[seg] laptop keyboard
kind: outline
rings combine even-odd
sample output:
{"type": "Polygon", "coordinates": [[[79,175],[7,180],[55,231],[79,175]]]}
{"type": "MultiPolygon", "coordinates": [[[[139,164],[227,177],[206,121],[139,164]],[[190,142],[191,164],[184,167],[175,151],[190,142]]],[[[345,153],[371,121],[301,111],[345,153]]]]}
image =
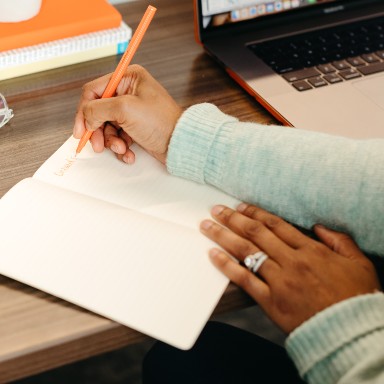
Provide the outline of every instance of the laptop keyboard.
{"type": "Polygon", "coordinates": [[[364,21],[318,31],[261,43],[252,44],[248,46],[255,54],[299,91],[305,91],[350,80],[384,71],[384,18],[380,17],[369,21],[364,21]]]}

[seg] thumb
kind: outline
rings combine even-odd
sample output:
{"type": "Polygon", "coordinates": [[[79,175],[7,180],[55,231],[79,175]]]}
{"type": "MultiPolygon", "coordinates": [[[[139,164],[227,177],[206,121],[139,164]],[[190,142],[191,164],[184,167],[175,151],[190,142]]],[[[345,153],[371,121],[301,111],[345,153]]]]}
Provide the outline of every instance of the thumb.
{"type": "Polygon", "coordinates": [[[83,135],[86,129],[84,119],[83,109],[86,104],[93,100],[101,98],[105,88],[112,74],[109,74],[104,76],[90,82],[84,85],[82,89],[82,93],[77,109],[73,131],[74,137],[80,139],[83,135]]]}
{"type": "Polygon", "coordinates": [[[96,99],[88,102],[83,108],[83,113],[86,130],[94,131],[101,127],[103,127],[106,122],[113,122],[120,127],[128,125],[127,120],[131,114],[132,101],[137,97],[129,95],[122,95],[109,98],[96,99]]]}
{"type": "Polygon", "coordinates": [[[339,254],[348,258],[353,259],[365,258],[365,257],[356,244],[352,238],[348,235],[340,232],[334,231],[321,225],[316,225],[314,228],[315,233],[321,241],[335,252],[339,254]]]}

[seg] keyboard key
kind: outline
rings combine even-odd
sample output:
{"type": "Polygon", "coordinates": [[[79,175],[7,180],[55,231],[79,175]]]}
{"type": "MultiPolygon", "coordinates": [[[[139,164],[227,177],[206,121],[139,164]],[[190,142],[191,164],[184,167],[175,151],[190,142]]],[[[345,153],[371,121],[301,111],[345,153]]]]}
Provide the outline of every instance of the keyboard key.
{"type": "Polygon", "coordinates": [[[322,64],[324,65],[320,65],[317,67],[323,74],[327,74],[335,72],[337,70],[330,64],[322,64]]]}
{"type": "Polygon", "coordinates": [[[372,63],[380,61],[379,60],[379,58],[373,54],[364,54],[363,56],[362,54],[362,58],[368,63],[372,63]]]}
{"type": "Polygon", "coordinates": [[[294,62],[290,62],[282,63],[277,62],[273,65],[270,66],[277,72],[277,73],[282,74],[294,71],[295,70],[302,69],[302,65],[300,63],[296,62],[292,61],[294,62]]]}
{"type": "Polygon", "coordinates": [[[328,85],[328,83],[321,77],[314,77],[309,79],[308,78],[308,82],[316,88],[328,85]]]}
{"type": "Polygon", "coordinates": [[[340,60],[342,61],[336,61],[332,63],[335,68],[339,70],[343,70],[351,67],[350,66],[350,65],[344,60],[340,60]]]}
{"type": "Polygon", "coordinates": [[[331,84],[338,83],[343,81],[341,77],[336,74],[332,73],[332,74],[325,75],[324,78],[327,81],[331,84]]]}
{"type": "Polygon", "coordinates": [[[384,59],[384,50],[379,51],[375,52],[376,55],[382,59],[384,59]]]}
{"type": "Polygon", "coordinates": [[[362,55],[363,54],[368,54],[372,52],[373,50],[370,46],[369,44],[364,44],[362,45],[358,45],[354,48],[351,49],[354,50],[358,54],[362,55]]]}
{"type": "Polygon", "coordinates": [[[292,82],[312,77],[319,76],[321,73],[317,70],[314,68],[306,68],[306,69],[295,71],[285,74],[283,74],[283,76],[287,81],[292,82]]]}
{"type": "Polygon", "coordinates": [[[310,85],[305,81],[298,81],[291,84],[299,91],[305,91],[311,89],[312,89],[311,85],[310,85]]]}
{"type": "MultiPolygon", "coordinates": [[[[361,77],[361,74],[354,69],[352,68],[350,68],[339,72],[340,75],[346,80],[350,80],[356,78],[361,77]]],[[[358,67],[361,68],[365,68],[363,67],[358,67]]]]}
{"type": "Polygon", "coordinates": [[[367,62],[362,59],[363,58],[357,57],[352,57],[354,58],[349,58],[348,57],[347,62],[353,66],[357,67],[358,66],[365,65],[366,63],[367,62]]]}
{"type": "Polygon", "coordinates": [[[364,75],[368,75],[378,73],[384,71],[384,62],[380,62],[372,64],[362,67],[358,67],[358,70],[364,75]]]}

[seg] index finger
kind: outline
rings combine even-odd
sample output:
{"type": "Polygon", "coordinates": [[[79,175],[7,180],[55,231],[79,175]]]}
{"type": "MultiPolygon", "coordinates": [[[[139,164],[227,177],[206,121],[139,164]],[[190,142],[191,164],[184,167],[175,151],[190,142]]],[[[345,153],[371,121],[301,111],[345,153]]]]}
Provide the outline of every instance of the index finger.
{"type": "Polygon", "coordinates": [[[77,108],[74,125],[73,132],[73,136],[78,139],[82,137],[86,129],[84,121],[84,115],[83,110],[85,105],[89,102],[93,100],[100,99],[106,87],[111,76],[111,74],[108,74],[90,82],[84,85],[82,89],[82,93],[77,108]]]}
{"type": "Polygon", "coordinates": [[[248,239],[260,249],[265,252],[276,261],[280,266],[286,260],[288,255],[291,253],[292,249],[286,242],[277,236],[259,220],[250,218],[242,214],[227,207],[219,205],[214,207],[211,212],[214,218],[219,222],[243,238],[248,239]]]}
{"type": "Polygon", "coordinates": [[[261,222],[271,231],[278,237],[286,243],[292,248],[297,249],[308,243],[308,237],[303,234],[298,230],[294,227],[281,218],[259,207],[243,203],[237,207],[237,211],[250,218],[257,220],[261,222]]]}

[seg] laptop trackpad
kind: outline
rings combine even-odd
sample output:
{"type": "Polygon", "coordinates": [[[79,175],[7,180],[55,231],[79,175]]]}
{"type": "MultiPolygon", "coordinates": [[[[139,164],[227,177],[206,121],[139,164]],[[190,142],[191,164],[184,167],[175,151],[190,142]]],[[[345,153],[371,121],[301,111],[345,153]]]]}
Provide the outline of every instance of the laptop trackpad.
{"type": "Polygon", "coordinates": [[[355,82],[352,85],[384,110],[384,76],[379,77],[375,77],[355,82]]]}

